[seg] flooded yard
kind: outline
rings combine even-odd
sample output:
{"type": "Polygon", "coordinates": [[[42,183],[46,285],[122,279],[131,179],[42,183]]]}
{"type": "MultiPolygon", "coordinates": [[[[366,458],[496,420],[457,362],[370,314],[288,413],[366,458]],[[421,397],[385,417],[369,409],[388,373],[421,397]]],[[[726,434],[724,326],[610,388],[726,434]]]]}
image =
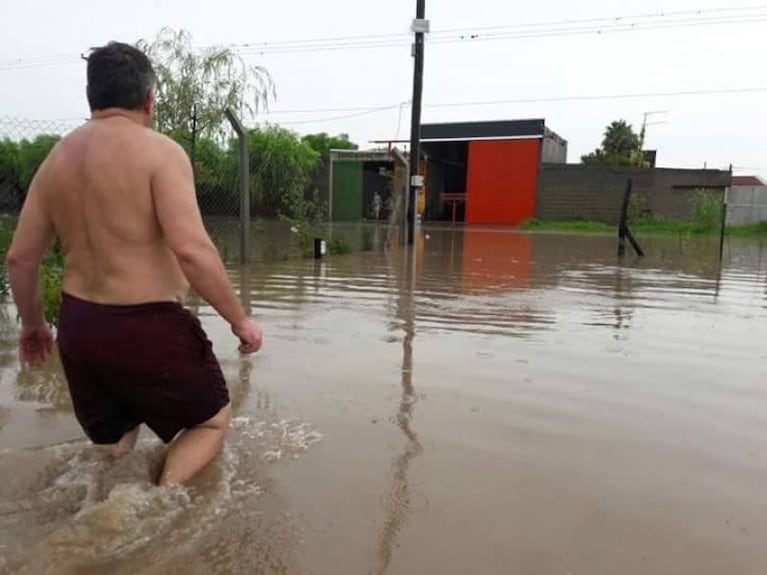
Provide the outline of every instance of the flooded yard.
{"type": "Polygon", "coordinates": [[[209,333],[229,381],[237,415],[222,458],[189,487],[160,490],[148,485],[162,453],[156,440],[145,433],[136,453],[114,464],[98,461],[76,425],[63,378],[56,369],[20,372],[15,353],[15,310],[5,307],[0,345],[0,573],[169,574],[446,574],[485,573],[539,575],[725,574],[754,575],[767,573],[767,246],[759,240],[728,241],[720,271],[717,239],[657,238],[642,240],[649,257],[617,261],[615,237],[478,230],[425,229],[412,251],[357,253],[323,260],[292,260],[231,267],[233,280],[265,330],[265,348],[253,359],[240,359],[228,327],[209,307],[190,301],[209,333]]]}

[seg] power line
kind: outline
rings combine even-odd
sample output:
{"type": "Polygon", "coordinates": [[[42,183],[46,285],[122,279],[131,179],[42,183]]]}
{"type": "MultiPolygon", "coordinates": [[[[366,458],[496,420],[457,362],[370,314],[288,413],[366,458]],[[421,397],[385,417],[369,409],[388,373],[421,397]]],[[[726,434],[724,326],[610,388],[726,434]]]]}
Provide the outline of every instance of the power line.
{"type": "Polygon", "coordinates": [[[279,122],[279,125],[296,125],[320,123],[332,122],[342,120],[354,118],[369,115],[376,113],[395,109],[409,103],[405,102],[397,102],[397,103],[385,106],[374,108],[370,108],[364,111],[338,116],[297,121],[279,122]]]}
{"type": "Polygon", "coordinates": [[[707,90],[694,90],[667,92],[629,93],[624,94],[592,95],[528,98],[466,102],[427,104],[427,107],[437,108],[444,107],[464,107],[509,104],[518,104],[552,102],[594,101],[599,100],[612,100],[663,97],[697,96],[712,95],[742,94],[767,92],[767,87],[719,89],[707,90]]]}
{"type": "MultiPolygon", "coordinates": [[[[450,38],[429,38],[429,45],[434,46],[476,43],[494,41],[517,41],[522,40],[591,35],[605,35],[611,33],[648,31],[737,24],[755,24],[767,22],[767,13],[763,17],[757,18],[752,17],[736,19],[710,19],[648,25],[626,25],[602,27],[561,29],[523,33],[484,35],[467,33],[462,35],[450,38]]],[[[348,43],[312,45],[288,48],[239,50],[235,49],[236,53],[244,56],[253,55],[264,56],[303,53],[330,52],[340,52],[366,50],[373,50],[402,49],[409,46],[409,42],[385,42],[353,43],[348,43]]]]}
{"type": "MultiPolygon", "coordinates": [[[[736,17],[742,19],[746,17],[753,19],[754,15],[749,12],[762,11],[757,16],[766,16],[767,4],[749,7],[709,9],[640,14],[631,16],[624,16],[548,21],[520,24],[474,28],[470,30],[458,28],[433,31],[430,35],[430,42],[434,43],[439,41],[474,39],[475,33],[495,31],[522,31],[528,33],[536,28],[544,27],[549,28],[553,27],[563,31],[581,29],[583,25],[590,25],[587,31],[600,30],[601,27],[594,28],[594,24],[609,24],[634,28],[641,24],[630,20],[671,20],[675,23],[687,24],[691,22],[713,20],[707,14],[722,14],[715,17],[725,22],[736,17]]],[[[371,36],[351,36],[301,41],[267,42],[251,44],[234,44],[229,47],[241,51],[267,52],[280,50],[284,48],[310,50],[326,48],[342,48],[353,46],[369,45],[373,47],[400,45],[399,40],[409,42],[411,38],[406,34],[388,34],[371,36]]]]}
{"type": "MultiPolygon", "coordinates": [[[[653,15],[649,14],[645,15],[581,20],[565,20],[549,23],[543,23],[489,27],[470,30],[437,31],[430,34],[429,44],[448,44],[471,41],[512,40],[614,32],[648,30],[700,26],[748,23],[759,23],[767,20],[767,6],[758,6],[740,10],[747,12],[738,14],[736,9],[719,9],[720,16],[708,16],[712,11],[690,11],[653,15]],[[654,21],[643,22],[651,17],[654,21]],[[494,29],[495,33],[484,33],[494,29]]],[[[310,41],[283,46],[278,43],[267,43],[249,48],[233,47],[239,54],[260,54],[264,55],[313,51],[335,51],[351,49],[377,49],[401,47],[409,45],[409,37],[403,35],[401,39],[382,37],[366,37],[354,36],[336,42],[310,41]]]]}
{"type": "MultiPolygon", "coordinates": [[[[735,95],[767,92],[767,87],[750,87],[744,88],[655,92],[614,94],[538,97],[442,103],[425,103],[423,107],[434,108],[464,107],[556,102],[568,102],[629,99],[660,97],[704,96],[717,95],[735,95]]],[[[410,106],[409,100],[394,104],[379,106],[332,108],[272,110],[269,114],[282,115],[324,113],[359,112],[373,112],[391,109],[400,106],[410,106]]]]}
{"type": "MultiPolygon", "coordinates": [[[[707,96],[724,95],[735,95],[767,93],[767,87],[749,87],[741,88],[636,93],[539,97],[458,102],[428,103],[423,104],[425,108],[455,108],[481,106],[540,103],[618,100],[663,97],[707,96]]],[[[268,116],[277,115],[332,113],[345,113],[341,115],[293,121],[278,121],[279,125],[298,125],[331,122],[370,115],[399,108],[400,110],[410,106],[411,101],[399,101],[392,104],[362,107],[348,107],[304,109],[274,110],[267,112],[268,116]]],[[[82,121],[83,117],[51,120],[23,120],[28,121],[70,122],[82,121]]],[[[0,123],[7,123],[19,121],[18,119],[0,116],[0,123]]]]}
{"type": "MultiPolygon", "coordinates": [[[[592,34],[657,30],[684,27],[759,23],[767,21],[767,5],[638,14],[636,15],[535,22],[531,23],[462,29],[437,30],[430,34],[429,43],[433,45],[507,40],[518,40],[592,34]]],[[[288,40],[258,43],[233,44],[226,46],[241,55],[262,55],[295,53],[398,48],[408,46],[411,40],[410,34],[393,33],[361,36],[345,36],[300,40],[288,40]]],[[[4,70],[70,64],[81,61],[81,55],[70,54],[26,59],[13,59],[0,61],[0,70],[4,70]]]]}

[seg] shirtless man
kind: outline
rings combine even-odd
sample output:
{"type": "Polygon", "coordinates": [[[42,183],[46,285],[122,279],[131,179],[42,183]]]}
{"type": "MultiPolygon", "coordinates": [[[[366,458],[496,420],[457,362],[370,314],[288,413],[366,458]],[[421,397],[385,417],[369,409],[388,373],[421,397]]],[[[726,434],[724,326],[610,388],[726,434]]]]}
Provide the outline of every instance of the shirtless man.
{"type": "Polygon", "coordinates": [[[142,52],[126,44],[112,43],[92,51],[87,63],[88,99],[92,113],[90,121],[63,139],[42,164],[30,187],[7,258],[12,291],[21,319],[20,353],[22,361],[35,365],[43,362],[53,346],[52,334],[45,322],[38,283],[40,261],[57,236],[65,253],[62,302],[57,343],[78,420],[89,438],[115,457],[127,453],[135,446],[140,424],[145,423],[170,447],[158,483],[164,485],[185,482],[208,464],[219,452],[232,414],[226,385],[211,345],[197,319],[183,306],[189,285],[221,314],[239,340],[242,353],[256,353],[262,345],[262,330],[245,313],[231,285],[224,266],[203,225],[197,202],[191,166],[183,149],[168,138],[150,129],[155,76],[150,61],[142,52]]]}

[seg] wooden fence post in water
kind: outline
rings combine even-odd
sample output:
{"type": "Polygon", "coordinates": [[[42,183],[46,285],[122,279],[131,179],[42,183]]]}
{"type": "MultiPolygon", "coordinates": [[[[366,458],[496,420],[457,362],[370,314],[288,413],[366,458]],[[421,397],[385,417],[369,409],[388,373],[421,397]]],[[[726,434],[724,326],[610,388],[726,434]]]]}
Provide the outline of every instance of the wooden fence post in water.
{"type": "Polygon", "coordinates": [[[618,255],[622,257],[626,251],[626,239],[628,239],[636,253],[640,257],[644,257],[645,253],[633,235],[628,224],[628,213],[633,187],[633,180],[629,178],[623,201],[619,226],[619,236],[618,255]]]}
{"type": "Polygon", "coordinates": [[[231,109],[227,109],[225,113],[238,137],[239,143],[239,175],[240,197],[240,263],[249,263],[251,259],[250,222],[250,190],[249,149],[248,134],[246,130],[239,119],[231,109]]]}

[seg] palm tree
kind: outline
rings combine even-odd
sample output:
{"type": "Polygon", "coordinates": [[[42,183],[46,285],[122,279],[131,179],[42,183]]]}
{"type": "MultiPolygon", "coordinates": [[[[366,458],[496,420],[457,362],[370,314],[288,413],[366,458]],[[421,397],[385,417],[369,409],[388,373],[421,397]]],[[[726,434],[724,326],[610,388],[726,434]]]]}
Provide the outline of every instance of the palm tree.
{"type": "Polygon", "coordinates": [[[605,155],[617,157],[630,157],[639,150],[640,144],[639,136],[635,133],[632,127],[625,120],[613,121],[607,128],[602,143],[602,150],[605,155]]]}
{"type": "Polygon", "coordinates": [[[614,121],[606,128],[601,146],[592,153],[582,157],[582,163],[587,164],[610,165],[643,165],[640,137],[634,131],[631,125],[624,120],[614,121]]]}

